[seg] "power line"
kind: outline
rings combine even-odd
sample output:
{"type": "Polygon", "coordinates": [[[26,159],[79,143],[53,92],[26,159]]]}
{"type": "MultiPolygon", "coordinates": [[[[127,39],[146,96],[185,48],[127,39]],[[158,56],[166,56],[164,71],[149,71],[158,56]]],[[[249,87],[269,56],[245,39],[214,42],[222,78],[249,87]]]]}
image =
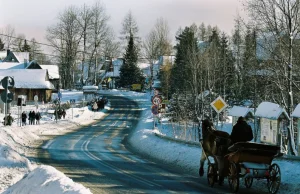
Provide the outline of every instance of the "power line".
{"type": "Polygon", "coordinates": [[[11,38],[22,40],[27,40],[25,41],[31,42],[42,45],[51,47],[55,47],[53,45],[45,44],[47,43],[42,43],[35,41],[28,40],[23,38],[15,37],[13,36],[0,33],[1,36],[5,36],[11,38]]]}
{"type": "MultiPolygon", "coordinates": [[[[58,48],[54,46],[49,44],[48,44],[35,41],[33,41],[26,39],[13,36],[0,33],[0,36],[3,36],[12,38],[22,40],[26,40],[26,41],[42,45],[51,47],[56,48],[58,48]]],[[[61,57],[61,56],[50,54],[41,53],[35,52],[37,54],[41,54],[54,57],[61,57]]],[[[149,58],[146,58],[142,57],[137,59],[144,60],[149,60],[149,58]]],[[[92,55],[92,53],[87,53],[86,51],[86,54],[92,55]]],[[[82,51],[77,51],[80,52],[84,52],[82,51]]],[[[169,55],[172,56],[174,55],[169,55]]]]}

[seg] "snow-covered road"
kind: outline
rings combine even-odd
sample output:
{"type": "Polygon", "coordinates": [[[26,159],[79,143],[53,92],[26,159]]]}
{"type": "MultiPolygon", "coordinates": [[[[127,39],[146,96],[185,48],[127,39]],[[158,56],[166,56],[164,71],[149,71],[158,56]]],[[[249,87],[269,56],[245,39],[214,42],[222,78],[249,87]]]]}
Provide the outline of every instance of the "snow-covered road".
{"type": "MultiPolygon", "coordinates": [[[[13,126],[7,127],[1,126],[0,135],[0,192],[6,191],[6,193],[40,193],[41,190],[44,193],[90,193],[89,189],[84,187],[80,184],[74,182],[63,174],[51,167],[47,166],[37,166],[34,162],[30,162],[23,156],[30,155],[31,147],[44,140],[45,135],[53,136],[72,131],[78,126],[83,125],[87,125],[97,119],[99,119],[105,115],[103,112],[94,113],[86,109],[74,109],[74,115],[76,115],[72,121],[71,110],[68,110],[66,120],[56,123],[49,118],[45,118],[41,125],[37,126],[33,126],[17,127],[15,122],[13,126]],[[25,177],[17,184],[7,190],[8,187],[21,179],[25,174],[25,177]]],[[[155,161],[160,161],[169,164],[169,167],[182,169],[185,173],[203,183],[203,187],[207,187],[206,178],[198,179],[197,173],[199,166],[199,162],[201,151],[200,147],[177,143],[157,137],[153,129],[152,116],[150,110],[150,96],[147,94],[129,92],[107,91],[107,93],[120,96],[126,96],[134,100],[140,104],[143,111],[141,117],[135,130],[131,135],[129,142],[135,150],[150,158],[155,158],[155,161]]],[[[279,193],[297,193],[299,189],[300,166],[298,161],[293,161],[279,160],[278,162],[282,170],[282,184],[279,193]]],[[[265,181],[254,181],[254,187],[249,192],[263,193],[267,192],[265,181]]],[[[220,193],[229,192],[228,185],[214,188],[213,191],[220,193]]]]}

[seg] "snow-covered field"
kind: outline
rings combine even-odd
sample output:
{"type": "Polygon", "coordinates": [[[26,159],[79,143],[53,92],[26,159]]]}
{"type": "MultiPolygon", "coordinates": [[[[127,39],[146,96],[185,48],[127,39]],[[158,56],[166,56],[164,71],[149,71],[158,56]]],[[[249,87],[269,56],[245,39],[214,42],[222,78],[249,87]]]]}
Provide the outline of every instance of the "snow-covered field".
{"type": "MultiPolygon", "coordinates": [[[[89,189],[84,187],[80,184],[75,183],[63,174],[51,166],[39,165],[35,164],[34,161],[29,161],[25,156],[30,156],[31,148],[39,145],[46,140],[46,135],[56,135],[65,133],[75,129],[81,125],[86,125],[91,123],[105,115],[105,110],[101,112],[92,112],[86,108],[73,108],[73,120],[71,109],[67,110],[67,115],[66,119],[58,121],[57,123],[46,114],[43,118],[40,125],[29,125],[22,127],[17,126],[15,121],[12,126],[1,126],[0,133],[0,193],[22,193],[26,194],[39,193],[90,193],[89,189]]],[[[142,118],[134,132],[129,140],[131,144],[136,150],[181,168],[184,168],[187,173],[197,176],[201,151],[200,146],[175,142],[156,136],[155,133],[174,133],[168,127],[160,128],[153,130],[153,118],[150,109],[151,102],[149,94],[131,92],[121,92],[114,90],[104,91],[115,95],[126,96],[135,100],[140,103],[141,108],[143,109],[142,118]]],[[[282,183],[279,193],[298,193],[300,188],[299,184],[300,178],[300,163],[297,161],[278,160],[277,162],[280,166],[282,174],[282,183]]],[[[63,100],[71,99],[82,100],[82,93],[77,91],[63,91],[63,100]]],[[[254,185],[255,189],[266,191],[265,181],[254,185]]],[[[109,110],[109,104],[104,108],[109,110]]],[[[226,126],[231,126],[231,123],[227,123],[226,126]]],[[[181,134],[181,136],[190,137],[187,135],[181,134]]],[[[4,116],[0,114],[0,119],[4,116]]]]}

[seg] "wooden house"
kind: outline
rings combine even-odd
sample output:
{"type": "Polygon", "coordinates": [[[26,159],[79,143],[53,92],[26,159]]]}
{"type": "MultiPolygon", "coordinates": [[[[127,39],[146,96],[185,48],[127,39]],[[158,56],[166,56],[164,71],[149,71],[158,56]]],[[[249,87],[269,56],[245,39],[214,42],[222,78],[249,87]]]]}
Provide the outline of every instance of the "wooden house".
{"type": "MultiPolygon", "coordinates": [[[[4,77],[9,76],[13,78],[15,83],[14,88],[10,90],[14,95],[14,99],[13,103],[17,101],[17,96],[20,95],[26,95],[27,97],[27,101],[32,101],[34,100],[34,96],[37,95],[39,100],[40,101],[47,102],[51,101],[51,94],[53,89],[55,89],[53,85],[49,80],[49,78],[48,71],[43,69],[8,69],[2,70],[0,68],[0,79],[1,81],[4,77]]],[[[0,93],[4,91],[4,89],[1,84],[0,87],[0,93]]],[[[3,104],[3,102],[1,103],[0,101],[0,104],[3,104]]]]}
{"type": "Polygon", "coordinates": [[[252,119],[254,119],[254,114],[252,110],[250,108],[246,107],[236,106],[234,106],[229,110],[228,115],[228,116],[232,116],[232,124],[235,125],[239,117],[243,117],[248,121],[252,119]]]}
{"type": "Polygon", "coordinates": [[[4,59],[0,65],[0,70],[9,69],[44,69],[48,71],[49,79],[49,80],[54,86],[53,92],[57,92],[58,90],[59,85],[60,81],[59,69],[57,65],[42,65],[38,63],[38,62],[34,60],[29,62],[29,53],[27,52],[12,52],[9,50],[7,50],[7,55],[4,59]]]}

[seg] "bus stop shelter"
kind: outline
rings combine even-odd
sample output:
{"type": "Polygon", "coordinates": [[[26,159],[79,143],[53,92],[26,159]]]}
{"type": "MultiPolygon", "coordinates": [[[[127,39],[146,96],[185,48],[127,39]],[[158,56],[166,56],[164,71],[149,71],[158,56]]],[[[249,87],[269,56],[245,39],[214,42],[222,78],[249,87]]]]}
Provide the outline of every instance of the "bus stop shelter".
{"type": "Polygon", "coordinates": [[[292,114],[294,127],[294,135],[297,151],[298,149],[298,156],[300,153],[300,132],[299,134],[300,126],[300,104],[298,104],[292,114]]]}
{"type": "Polygon", "coordinates": [[[236,125],[235,124],[237,121],[239,117],[243,117],[247,120],[245,121],[251,121],[249,120],[254,119],[254,114],[252,110],[251,109],[251,108],[239,106],[234,106],[229,110],[228,115],[231,116],[232,116],[232,125],[236,125]]]}
{"type": "Polygon", "coordinates": [[[280,145],[281,147],[281,151],[286,153],[287,149],[287,141],[288,133],[287,129],[289,121],[289,117],[287,113],[284,108],[283,109],[280,105],[270,102],[263,102],[257,107],[257,111],[255,112],[255,116],[259,118],[260,137],[260,141],[267,144],[274,145],[280,145]]]}

